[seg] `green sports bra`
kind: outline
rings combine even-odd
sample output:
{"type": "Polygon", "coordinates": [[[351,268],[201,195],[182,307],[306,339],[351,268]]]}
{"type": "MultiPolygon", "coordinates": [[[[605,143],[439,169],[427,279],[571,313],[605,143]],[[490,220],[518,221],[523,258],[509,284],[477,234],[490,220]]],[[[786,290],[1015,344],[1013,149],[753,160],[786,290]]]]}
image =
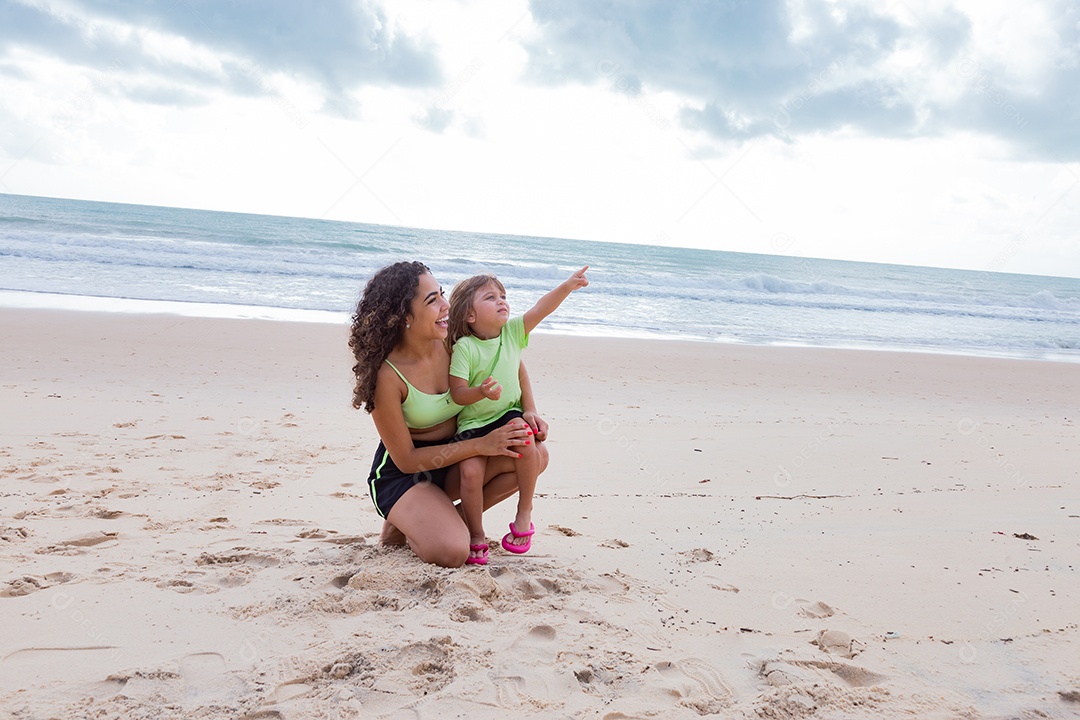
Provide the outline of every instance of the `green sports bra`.
{"type": "Polygon", "coordinates": [[[430,394],[424,393],[415,388],[405,377],[389,360],[385,360],[386,364],[390,366],[406,385],[408,389],[408,394],[402,405],[402,409],[406,425],[409,429],[424,429],[433,427],[457,415],[463,407],[454,402],[449,391],[439,394],[430,394]]]}

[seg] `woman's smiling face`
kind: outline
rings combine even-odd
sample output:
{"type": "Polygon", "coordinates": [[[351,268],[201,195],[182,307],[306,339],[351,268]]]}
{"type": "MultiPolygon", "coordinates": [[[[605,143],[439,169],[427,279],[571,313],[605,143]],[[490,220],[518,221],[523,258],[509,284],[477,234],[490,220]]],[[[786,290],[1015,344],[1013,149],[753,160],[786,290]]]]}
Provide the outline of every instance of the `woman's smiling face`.
{"type": "Polygon", "coordinates": [[[406,319],[410,326],[409,331],[416,334],[421,338],[429,337],[440,339],[446,339],[448,331],[448,315],[449,305],[445,298],[442,288],[431,274],[425,272],[419,276],[416,292],[412,301],[410,312],[406,319]]]}

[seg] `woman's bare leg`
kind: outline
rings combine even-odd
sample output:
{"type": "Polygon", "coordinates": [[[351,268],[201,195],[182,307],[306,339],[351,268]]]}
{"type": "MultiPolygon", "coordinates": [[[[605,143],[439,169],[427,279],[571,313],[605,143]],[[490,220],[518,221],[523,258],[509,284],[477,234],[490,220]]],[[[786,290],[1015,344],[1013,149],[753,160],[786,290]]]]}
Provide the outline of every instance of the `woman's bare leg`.
{"type": "Polygon", "coordinates": [[[397,528],[387,520],[384,520],[383,526],[380,535],[380,544],[394,546],[402,546],[406,544],[407,540],[404,534],[397,528]]]}
{"type": "Polygon", "coordinates": [[[435,484],[420,483],[407,491],[391,508],[386,520],[405,535],[410,547],[422,561],[446,567],[462,567],[469,554],[469,531],[447,494],[435,484]]]}

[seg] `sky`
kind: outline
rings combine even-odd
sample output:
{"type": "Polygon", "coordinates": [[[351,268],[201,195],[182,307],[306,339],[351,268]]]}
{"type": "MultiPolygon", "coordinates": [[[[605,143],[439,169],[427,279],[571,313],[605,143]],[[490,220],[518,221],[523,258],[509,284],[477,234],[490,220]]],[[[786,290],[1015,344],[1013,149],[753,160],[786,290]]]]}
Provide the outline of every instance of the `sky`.
{"type": "Polygon", "coordinates": [[[1080,4],[1073,0],[695,0],[232,0],[0,0],[0,192],[462,230],[1080,277],[1080,4]]]}

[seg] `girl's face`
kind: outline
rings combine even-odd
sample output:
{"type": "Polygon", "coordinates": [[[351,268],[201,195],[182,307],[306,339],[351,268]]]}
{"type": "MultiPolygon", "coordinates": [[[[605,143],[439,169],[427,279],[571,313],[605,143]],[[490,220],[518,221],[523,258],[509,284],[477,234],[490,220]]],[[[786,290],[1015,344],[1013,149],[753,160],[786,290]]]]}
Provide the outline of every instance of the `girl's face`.
{"type": "Polygon", "coordinates": [[[411,304],[411,309],[406,319],[409,326],[406,331],[421,339],[446,339],[448,332],[448,315],[449,305],[440,285],[430,273],[424,273],[419,276],[417,289],[411,304]]]}
{"type": "Polygon", "coordinates": [[[509,318],[509,305],[506,299],[505,292],[493,283],[489,283],[475,291],[472,300],[471,309],[467,319],[469,324],[477,335],[486,338],[497,336],[509,318]]]}

